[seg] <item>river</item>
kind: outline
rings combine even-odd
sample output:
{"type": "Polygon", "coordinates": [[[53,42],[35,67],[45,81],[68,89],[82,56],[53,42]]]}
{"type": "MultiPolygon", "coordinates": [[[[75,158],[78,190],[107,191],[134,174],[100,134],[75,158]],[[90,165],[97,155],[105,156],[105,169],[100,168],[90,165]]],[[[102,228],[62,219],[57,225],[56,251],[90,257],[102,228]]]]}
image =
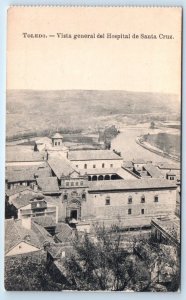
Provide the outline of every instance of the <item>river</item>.
{"type": "Polygon", "coordinates": [[[128,161],[134,159],[143,159],[146,161],[161,162],[165,162],[174,163],[174,161],[156,154],[144,148],[137,144],[135,140],[138,136],[150,133],[154,134],[159,132],[162,130],[156,129],[150,129],[147,127],[131,127],[127,126],[120,129],[120,134],[116,135],[118,136],[112,140],[112,142],[111,149],[115,149],[117,151],[121,152],[122,156],[125,161],[128,161]]]}

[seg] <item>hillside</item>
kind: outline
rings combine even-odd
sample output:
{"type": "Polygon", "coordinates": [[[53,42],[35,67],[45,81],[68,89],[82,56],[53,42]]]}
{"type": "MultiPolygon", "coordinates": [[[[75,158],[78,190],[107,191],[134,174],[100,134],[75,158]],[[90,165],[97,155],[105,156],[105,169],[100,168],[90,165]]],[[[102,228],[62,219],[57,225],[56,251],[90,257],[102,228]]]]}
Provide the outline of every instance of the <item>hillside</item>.
{"type": "Polygon", "coordinates": [[[174,119],[179,118],[179,102],[176,95],[135,92],[119,91],[104,91],[72,90],[50,91],[15,90],[9,90],[7,93],[7,136],[11,136],[25,132],[36,132],[48,129],[54,129],[58,128],[71,130],[93,128],[106,125],[109,122],[116,120],[131,120],[134,122],[145,122],[152,118],[155,119],[162,115],[174,119]]]}

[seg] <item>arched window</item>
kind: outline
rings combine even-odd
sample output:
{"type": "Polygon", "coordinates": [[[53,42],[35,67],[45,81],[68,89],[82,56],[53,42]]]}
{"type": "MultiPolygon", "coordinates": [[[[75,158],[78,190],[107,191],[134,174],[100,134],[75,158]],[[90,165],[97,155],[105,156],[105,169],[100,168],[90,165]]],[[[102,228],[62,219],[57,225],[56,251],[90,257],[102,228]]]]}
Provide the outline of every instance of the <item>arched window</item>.
{"type": "Polygon", "coordinates": [[[105,175],[105,180],[110,180],[110,175],[106,174],[108,175],[105,175]]]}
{"type": "Polygon", "coordinates": [[[103,180],[103,175],[99,175],[98,178],[98,180],[103,180]]]}
{"type": "Polygon", "coordinates": [[[63,197],[64,200],[67,200],[68,199],[68,195],[66,194],[64,194],[63,197]]]}
{"type": "Polygon", "coordinates": [[[141,203],[145,203],[145,196],[143,194],[141,197],[141,203]]]}
{"type": "Polygon", "coordinates": [[[97,176],[95,175],[93,176],[92,177],[92,181],[97,181],[97,176]]]}
{"type": "Polygon", "coordinates": [[[86,193],[82,193],[82,199],[85,200],[86,200],[86,193]]]}
{"type": "Polygon", "coordinates": [[[87,164],[84,164],[84,169],[87,169],[87,164]]]}
{"type": "Polygon", "coordinates": [[[132,202],[132,196],[129,196],[128,199],[128,204],[131,204],[132,202]]]}

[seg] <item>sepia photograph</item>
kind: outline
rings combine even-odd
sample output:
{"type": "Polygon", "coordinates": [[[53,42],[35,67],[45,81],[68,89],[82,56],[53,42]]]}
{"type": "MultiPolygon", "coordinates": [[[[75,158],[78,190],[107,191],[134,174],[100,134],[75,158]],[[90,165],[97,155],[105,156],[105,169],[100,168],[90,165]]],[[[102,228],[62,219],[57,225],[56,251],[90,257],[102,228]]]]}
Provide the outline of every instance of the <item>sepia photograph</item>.
{"type": "Polygon", "coordinates": [[[5,211],[4,287],[8,291],[93,291],[148,292],[181,292],[181,238],[180,234],[181,202],[181,77],[182,9],[178,7],[25,7],[9,7],[7,14],[7,76],[6,109],[5,211]]]}

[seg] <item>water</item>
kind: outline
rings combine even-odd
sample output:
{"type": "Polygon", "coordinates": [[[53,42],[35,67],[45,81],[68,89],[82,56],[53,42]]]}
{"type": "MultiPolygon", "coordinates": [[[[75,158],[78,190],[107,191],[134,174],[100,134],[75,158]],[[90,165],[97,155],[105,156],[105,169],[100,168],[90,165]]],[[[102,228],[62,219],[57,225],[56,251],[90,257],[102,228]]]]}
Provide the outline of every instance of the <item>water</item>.
{"type": "Polygon", "coordinates": [[[170,159],[162,157],[144,148],[137,144],[135,140],[138,136],[150,133],[154,134],[160,132],[160,130],[158,129],[150,129],[147,127],[129,127],[127,126],[119,130],[121,133],[115,138],[112,141],[112,143],[111,148],[121,152],[123,159],[126,161],[134,159],[144,159],[145,161],[162,162],[166,162],[173,163],[174,161],[170,159]]]}

